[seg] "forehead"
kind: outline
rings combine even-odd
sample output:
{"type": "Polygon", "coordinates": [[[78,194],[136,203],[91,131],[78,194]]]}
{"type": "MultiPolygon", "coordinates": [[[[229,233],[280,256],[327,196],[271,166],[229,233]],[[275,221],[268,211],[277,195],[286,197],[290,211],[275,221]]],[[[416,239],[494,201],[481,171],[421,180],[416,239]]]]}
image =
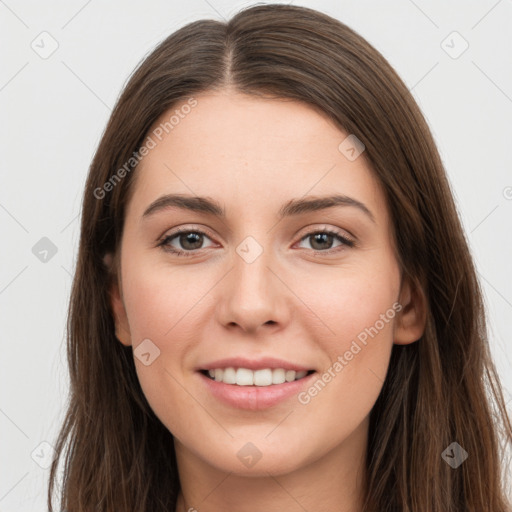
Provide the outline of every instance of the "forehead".
{"type": "Polygon", "coordinates": [[[227,215],[232,205],[237,215],[243,214],[244,206],[253,212],[276,210],[287,200],[308,195],[324,195],[338,193],[353,196],[369,205],[381,218],[387,214],[383,195],[363,154],[351,162],[339,148],[349,134],[341,130],[324,114],[304,103],[287,99],[265,99],[228,91],[202,93],[194,97],[195,103],[182,102],[163,114],[148,132],[152,147],[137,167],[137,176],[131,209],[140,216],[144,207],[161,195],[167,193],[180,193],[214,197],[226,205],[227,215]]]}
{"type": "Polygon", "coordinates": [[[204,93],[195,97],[196,105],[180,116],[181,110],[185,111],[186,102],[182,102],[163,114],[150,130],[150,134],[157,130],[164,131],[158,139],[160,151],[151,152],[145,160],[150,163],[160,152],[165,153],[166,148],[177,156],[180,148],[194,146],[196,152],[189,158],[203,158],[215,154],[216,158],[238,159],[242,161],[260,162],[273,161],[278,157],[283,164],[318,159],[320,151],[331,153],[337,149],[342,132],[330,122],[325,114],[304,103],[288,99],[265,99],[226,90],[204,93]]]}

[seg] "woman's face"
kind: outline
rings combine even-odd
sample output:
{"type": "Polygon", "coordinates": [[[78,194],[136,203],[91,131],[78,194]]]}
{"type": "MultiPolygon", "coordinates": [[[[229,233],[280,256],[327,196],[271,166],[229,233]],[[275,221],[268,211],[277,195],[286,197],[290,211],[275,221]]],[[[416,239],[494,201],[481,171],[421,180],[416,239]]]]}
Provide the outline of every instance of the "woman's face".
{"type": "Polygon", "coordinates": [[[136,171],[137,179],[127,210],[121,248],[120,283],[111,293],[119,340],[134,349],[134,359],[141,386],[155,414],[174,435],[178,460],[192,459],[223,471],[251,475],[284,474],[335,452],[358,455],[365,446],[369,415],[383,384],[393,343],[411,343],[422,335],[422,327],[415,318],[411,291],[407,283],[400,287],[400,275],[392,240],[392,226],[382,190],[373,176],[361,147],[320,113],[300,102],[256,98],[225,90],[196,95],[194,106],[185,102],[165,114],[150,130],[146,153],[136,171]]]}

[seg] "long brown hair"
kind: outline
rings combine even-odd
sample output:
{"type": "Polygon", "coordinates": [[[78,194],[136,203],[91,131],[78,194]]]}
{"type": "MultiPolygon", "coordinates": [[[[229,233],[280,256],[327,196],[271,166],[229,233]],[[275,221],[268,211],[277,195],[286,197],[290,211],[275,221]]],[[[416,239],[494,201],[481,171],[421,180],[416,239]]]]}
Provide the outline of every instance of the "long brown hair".
{"type": "Polygon", "coordinates": [[[339,21],[309,8],[284,5],[260,5],[242,10],[227,22],[203,20],[190,23],[166,38],[136,69],[114,108],[90,168],[83,201],[79,250],[68,313],[67,338],[70,390],[67,414],[55,445],[57,456],[51,468],[48,502],[51,512],[60,459],[64,460],[60,507],[70,512],[111,511],[174,512],[179,485],[172,435],[150,409],[138,381],[131,349],[117,341],[107,288],[115,276],[103,263],[105,253],[118,254],[125,213],[137,168],[132,156],[138,152],[155,120],[175,105],[204,91],[229,87],[246,94],[300,100],[327,114],[340,128],[362,140],[374,175],[385,193],[393,225],[401,272],[422,289],[428,302],[426,332],[417,343],[393,346],[388,373],[381,393],[371,412],[367,461],[366,512],[508,512],[502,456],[512,440],[512,428],[497,374],[490,356],[482,293],[443,165],[426,122],[412,96],[385,58],[358,34],[339,21]],[[455,441],[468,453],[468,459],[454,470],[441,455],[455,441]]]}

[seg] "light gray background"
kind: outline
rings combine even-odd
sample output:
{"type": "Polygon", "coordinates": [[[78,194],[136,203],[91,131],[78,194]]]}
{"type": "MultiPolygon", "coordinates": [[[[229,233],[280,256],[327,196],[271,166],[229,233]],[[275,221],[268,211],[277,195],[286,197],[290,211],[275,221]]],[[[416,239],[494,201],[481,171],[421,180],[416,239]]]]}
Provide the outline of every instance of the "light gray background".
{"type": "MultiPolygon", "coordinates": [[[[67,304],[78,242],[81,197],[88,167],[117,96],[134,66],[160,41],[183,24],[202,18],[225,19],[252,2],[225,0],[164,1],[131,2],[91,0],[50,1],[0,0],[1,65],[0,69],[1,151],[0,224],[1,229],[0,306],[1,315],[0,394],[0,512],[45,510],[48,471],[42,468],[51,458],[51,447],[62,419],[68,386],[64,337],[67,304]],[[58,250],[44,263],[31,250],[42,237],[48,237],[58,250]],[[48,57],[53,44],[59,47],[48,57]]],[[[371,42],[391,63],[411,89],[431,126],[449,176],[485,293],[493,354],[505,387],[507,402],[512,406],[512,339],[512,277],[511,256],[512,178],[511,124],[512,114],[512,0],[434,2],[405,0],[381,1],[294,1],[323,11],[348,24],[371,42]],[[466,40],[470,47],[460,56],[466,40]]]]}

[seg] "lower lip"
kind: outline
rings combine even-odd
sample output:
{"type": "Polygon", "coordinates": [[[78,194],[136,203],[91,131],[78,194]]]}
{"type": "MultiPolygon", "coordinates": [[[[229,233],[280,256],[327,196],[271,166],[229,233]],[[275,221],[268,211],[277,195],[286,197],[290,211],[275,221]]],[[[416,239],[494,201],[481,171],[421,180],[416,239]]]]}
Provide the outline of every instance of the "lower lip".
{"type": "Polygon", "coordinates": [[[217,399],[233,407],[250,410],[260,410],[272,407],[282,402],[299,393],[309,383],[316,373],[314,372],[301,379],[295,381],[266,386],[243,386],[228,384],[216,381],[198,372],[209,390],[217,399]]]}

